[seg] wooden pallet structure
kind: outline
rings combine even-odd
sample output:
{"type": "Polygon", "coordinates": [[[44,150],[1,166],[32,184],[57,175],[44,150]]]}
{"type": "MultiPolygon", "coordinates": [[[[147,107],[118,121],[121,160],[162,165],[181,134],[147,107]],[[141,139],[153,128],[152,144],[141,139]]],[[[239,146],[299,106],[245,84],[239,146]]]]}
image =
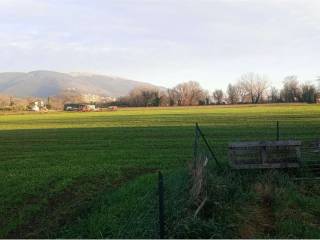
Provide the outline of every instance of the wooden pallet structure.
{"type": "Polygon", "coordinates": [[[257,169],[280,168],[296,168],[301,166],[301,141],[288,140],[286,141],[265,141],[243,142],[233,143],[229,144],[229,162],[231,167],[235,169],[257,169]]]}

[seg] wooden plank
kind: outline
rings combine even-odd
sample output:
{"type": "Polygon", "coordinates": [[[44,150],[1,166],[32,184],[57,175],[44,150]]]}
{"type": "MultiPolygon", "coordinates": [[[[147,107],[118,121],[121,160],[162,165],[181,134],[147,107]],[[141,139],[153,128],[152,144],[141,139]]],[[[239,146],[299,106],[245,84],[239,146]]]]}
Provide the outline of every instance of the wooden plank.
{"type": "Polygon", "coordinates": [[[284,168],[299,167],[301,163],[301,141],[286,140],[288,141],[265,141],[247,142],[233,143],[229,144],[229,157],[230,165],[236,169],[273,168],[284,168]]]}
{"type": "Polygon", "coordinates": [[[300,167],[300,164],[296,163],[279,163],[265,164],[267,163],[261,164],[239,164],[241,165],[230,163],[231,167],[237,169],[261,169],[278,168],[296,168],[300,167]]]}
{"type": "Polygon", "coordinates": [[[291,140],[289,140],[285,141],[262,141],[244,142],[229,143],[229,148],[233,149],[234,148],[244,148],[259,147],[264,146],[268,147],[287,146],[300,146],[302,145],[301,141],[291,140]]]}

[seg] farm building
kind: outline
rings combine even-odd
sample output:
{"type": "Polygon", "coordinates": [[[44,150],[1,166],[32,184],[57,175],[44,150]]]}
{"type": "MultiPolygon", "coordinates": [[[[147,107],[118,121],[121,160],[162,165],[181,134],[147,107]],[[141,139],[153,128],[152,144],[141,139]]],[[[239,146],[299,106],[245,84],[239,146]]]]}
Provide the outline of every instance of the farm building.
{"type": "Polygon", "coordinates": [[[37,100],[32,102],[28,105],[28,109],[31,111],[39,112],[40,111],[47,110],[45,105],[43,101],[39,100],[37,100]]]}
{"type": "Polygon", "coordinates": [[[95,105],[91,104],[81,103],[66,103],[68,104],[64,104],[64,111],[95,111],[96,109],[95,105]]]}

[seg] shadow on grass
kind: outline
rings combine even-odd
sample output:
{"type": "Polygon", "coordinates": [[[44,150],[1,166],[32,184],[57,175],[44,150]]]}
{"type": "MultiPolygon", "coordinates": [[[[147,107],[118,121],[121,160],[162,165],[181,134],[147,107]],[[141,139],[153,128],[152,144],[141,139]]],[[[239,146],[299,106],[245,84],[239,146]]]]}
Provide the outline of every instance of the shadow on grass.
{"type": "MultiPolygon", "coordinates": [[[[246,189],[246,180],[233,175],[218,175],[212,179],[211,201],[206,209],[210,216],[204,216],[206,220],[189,218],[186,208],[186,196],[187,174],[178,171],[187,166],[187,162],[192,158],[192,148],[194,130],[193,126],[169,127],[124,127],[92,128],[42,129],[24,130],[0,130],[1,151],[0,168],[0,211],[1,215],[0,226],[0,237],[30,238],[65,237],[148,237],[156,237],[155,209],[154,174],[149,174],[159,169],[173,173],[169,179],[171,191],[167,205],[171,207],[168,223],[168,233],[170,237],[232,237],[237,236],[236,216],[241,202],[248,203],[245,207],[250,208],[251,204],[250,200],[256,196],[252,189],[246,189]],[[135,181],[136,177],[147,174],[135,181]]],[[[203,129],[221,161],[226,161],[226,145],[235,138],[256,139],[260,136],[265,139],[272,139],[274,131],[257,125],[247,129],[237,125],[230,130],[230,126],[204,126],[203,129]]],[[[275,228],[278,233],[284,232],[282,236],[288,236],[286,226],[279,223],[275,228]]],[[[290,200],[285,196],[285,200],[279,200],[281,204],[290,200]]],[[[281,218],[287,213],[279,210],[281,218]]],[[[308,199],[317,210],[317,205],[308,199]]],[[[299,204],[300,198],[295,203],[299,204]]]]}

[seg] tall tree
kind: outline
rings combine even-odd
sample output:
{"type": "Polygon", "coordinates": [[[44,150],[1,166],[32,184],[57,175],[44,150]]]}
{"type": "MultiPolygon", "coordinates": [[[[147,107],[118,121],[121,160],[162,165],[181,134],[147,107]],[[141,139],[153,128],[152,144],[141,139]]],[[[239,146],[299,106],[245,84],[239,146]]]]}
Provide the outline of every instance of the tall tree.
{"type": "Polygon", "coordinates": [[[130,106],[145,106],[143,107],[152,106],[160,106],[161,100],[160,93],[158,89],[150,87],[137,87],[130,92],[128,97],[127,100],[130,106]]]}
{"type": "Polygon", "coordinates": [[[297,76],[293,75],[285,77],[285,78],[283,82],[283,87],[281,91],[281,95],[283,99],[284,102],[297,102],[301,101],[301,96],[302,92],[297,76]]]}
{"type": "Polygon", "coordinates": [[[237,104],[240,100],[238,89],[238,86],[230,84],[229,84],[227,88],[227,94],[228,102],[231,104],[237,104]]]}
{"type": "Polygon", "coordinates": [[[222,104],[224,96],[224,94],[223,90],[219,89],[216,89],[213,93],[213,97],[216,103],[218,104],[222,104]]]}
{"type": "Polygon", "coordinates": [[[177,96],[178,101],[178,105],[183,106],[194,105],[198,105],[200,100],[203,98],[204,92],[199,83],[194,81],[188,81],[190,82],[186,82],[178,84],[173,90],[174,90],[177,96]]]}
{"type": "Polygon", "coordinates": [[[271,87],[270,91],[269,98],[268,100],[273,103],[276,103],[280,101],[280,95],[279,90],[275,87],[271,87]]]}
{"type": "Polygon", "coordinates": [[[255,104],[261,102],[263,99],[264,94],[268,87],[268,81],[266,76],[265,75],[261,75],[254,73],[247,73],[242,75],[239,81],[239,85],[251,102],[255,104]]]}
{"type": "Polygon", "coordinates": [[[174,89],[168,89],[167,92],[169,103],[170,106],[173,106],[178,104],[178,94],[176,90],[174,89]]]}
{"type": "Polygon", "coordinates": [[[316,88],[313,84],[308,83],[304,83],[301,88],[302,92],[302,100],[303,102],[312,103],[316,102],[317,93],[317,89],[316,88]]]}

